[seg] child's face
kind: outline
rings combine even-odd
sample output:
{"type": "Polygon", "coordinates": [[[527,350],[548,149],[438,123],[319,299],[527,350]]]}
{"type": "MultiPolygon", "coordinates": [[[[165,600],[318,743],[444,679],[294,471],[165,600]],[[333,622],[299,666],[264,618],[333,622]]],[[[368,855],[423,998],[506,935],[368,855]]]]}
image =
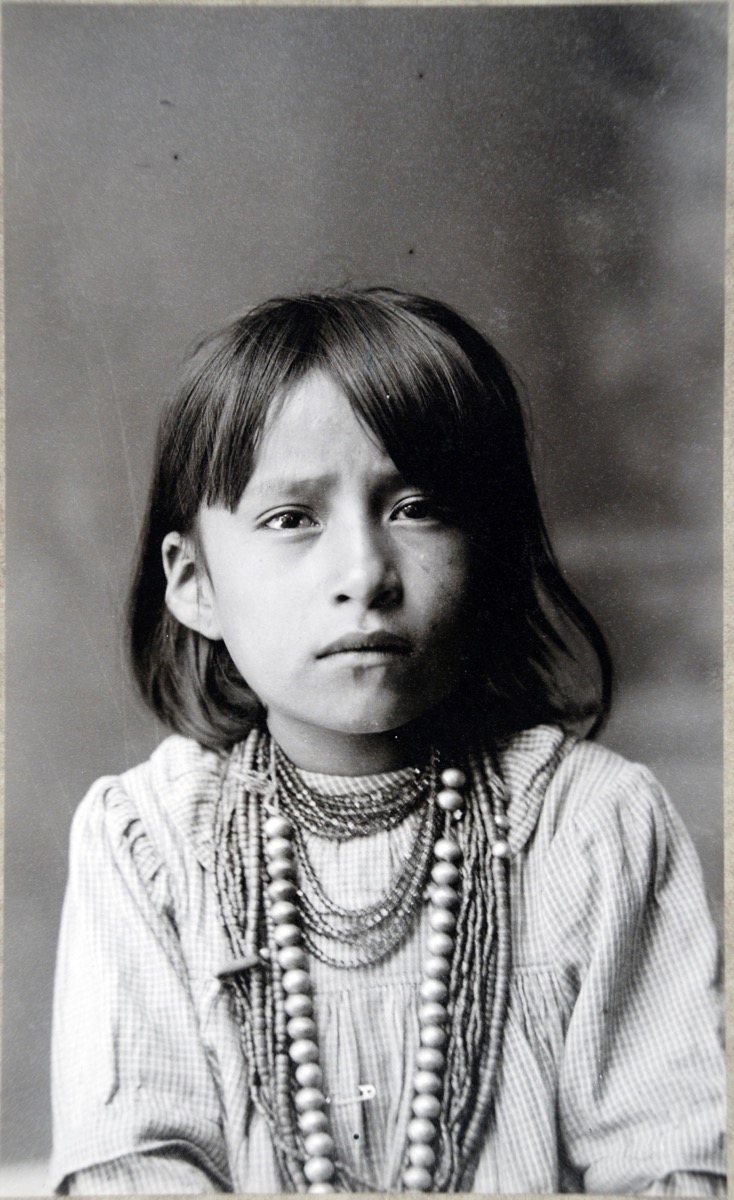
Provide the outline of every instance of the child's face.
{"type": "Polygon", "coordinates": [[[322,373],[313,373],[291,392],[264,437],[252,474],[234,514],[219,506],[202,510],[199,529],[209,575],[200,582],[211,611],[210,636],[221,636],[241,674],[266,708],[271,732],[297,762],[333,770],[349,770],[350,749],[394,739],[394,732],[430,711],[457,687],[468,623],[469,549],[467,535],[432,513],[428,499],[401,477],[385,450],[362,428],[340,388],[322,373]]]}

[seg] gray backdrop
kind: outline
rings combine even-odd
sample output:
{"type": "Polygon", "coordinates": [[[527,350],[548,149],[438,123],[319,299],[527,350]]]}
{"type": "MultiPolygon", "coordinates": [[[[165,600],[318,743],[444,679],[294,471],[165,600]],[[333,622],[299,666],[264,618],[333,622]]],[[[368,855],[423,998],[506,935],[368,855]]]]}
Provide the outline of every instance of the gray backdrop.
{"type": "Polygon", "coordinates": [[[136,702],[125,676],[119,621],[145,491],[157,410],[178,362],[191,339],[247,306],[281,290],[345,282],[383,282],[431,292],[453,303],[490,333],[520,373],[532,410],[539,482],[560,558],[609,635],[619,670],[618,706],[606,743],[650,764],[670,789],[700,849],[714,905],[721,906],[720,493],[725,69],[724,5],[559,8],[321,9],[9,6],[3,8],[7,337],[8,675],[3,1121],[5,1160],[42,1158],[49,1148],[47,1065],[52,976],[69,820],[92,779],[147,756],[162,733],[136,702]]]}

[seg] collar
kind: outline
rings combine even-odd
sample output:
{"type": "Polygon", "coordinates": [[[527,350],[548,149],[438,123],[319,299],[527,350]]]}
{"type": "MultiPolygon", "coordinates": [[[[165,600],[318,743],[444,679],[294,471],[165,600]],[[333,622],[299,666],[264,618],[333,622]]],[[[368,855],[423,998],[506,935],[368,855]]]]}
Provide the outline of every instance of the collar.
{"type": "MultiPolygon", "coordinates": [[[[212,872],[214,865],[214,844],[216,817],[225,780],[241,758],[242,743],[227,752],[210,751],[192,740],[176,735],[166,739],[153,754],[149,764],[153,772],[152,782],[156,805],[174,825],[182,841],[189,846],[204,869],[212,872]]],[[[513,854],[522,849],[535,829],[547,787],[560,763],[577,742],[577,738],[552,725],[541,725],[515,734],[498,747],[499,782],[507,798],[507,814],[510,820],[509,844],[513,854]]]]}

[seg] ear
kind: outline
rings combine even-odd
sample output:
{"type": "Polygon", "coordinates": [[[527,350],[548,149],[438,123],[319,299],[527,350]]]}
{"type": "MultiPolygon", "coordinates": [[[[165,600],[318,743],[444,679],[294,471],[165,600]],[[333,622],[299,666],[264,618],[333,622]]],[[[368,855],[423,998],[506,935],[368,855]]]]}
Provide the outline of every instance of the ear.
{"type": "Polygon", "coordinates": [[[206,571],[198,559],[192,538],[172,531],[164,539],[162,545],[162,561],[167,580],[165,602],[170,612],[182,624],[214,641],[221,639],[222,635],[220,630],[213,589],[206,571]]]}

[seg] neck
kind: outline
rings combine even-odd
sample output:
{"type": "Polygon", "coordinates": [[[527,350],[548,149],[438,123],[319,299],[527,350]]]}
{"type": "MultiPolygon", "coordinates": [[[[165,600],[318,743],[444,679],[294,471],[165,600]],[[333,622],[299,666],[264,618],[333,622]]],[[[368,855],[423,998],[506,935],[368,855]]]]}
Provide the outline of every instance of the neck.
{"type": "Polygon", "coordinates": [[[353,735],[317,728],[296,722],[284,722],[275,714],[269,714],[267,721],[269,732],[292,763],[301,769],[325,774],[348,775],[376,774],[393,770],[419,762],[428,755],[431,742],[430,727],[423,721],[382,733],[353,735]]]}

